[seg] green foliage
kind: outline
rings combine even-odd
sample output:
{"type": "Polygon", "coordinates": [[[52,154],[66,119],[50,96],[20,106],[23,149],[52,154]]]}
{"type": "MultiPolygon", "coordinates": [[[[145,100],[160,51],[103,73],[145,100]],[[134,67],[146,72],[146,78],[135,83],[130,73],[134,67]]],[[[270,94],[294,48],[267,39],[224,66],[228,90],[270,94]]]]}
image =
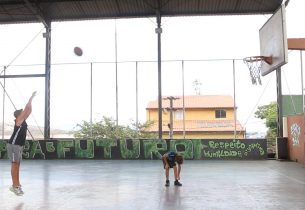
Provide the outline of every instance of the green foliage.
{"type": "Polygon", "coordinates": [[[275,102],[271,102],[270,104],[262,106],[259,106],[256,112],[255,113],[255,117],[260,119],[265,120],[265,124],[268,129],[267,132],[266,138],[271,140],[275,142],[275,140],[277,136],[277,103],[275,102]]]}
{"type": "Polygon", "coordinates": [[[259,106],[257,111],[255,113],[255,117],[259,118],[265,120],[263,119],[267,120],[265,122],[267,128],[277,128],[277,103],[275,102],[271,102],[269,105],[259,106]]]}
{"type": "Polygon", "coordinates": [[[74,135],[75,138],[90,139],[137,139],[152,138],[156,138],[158,134],[154,133],[148,132],[148,128],[154,123],[152,122],[138,123],[138,127],[133,121],[130,126],[116,125],[115,119],[109,118],[104,116],[101,121],[92,123],[84,121],[76,126],[79,129],[74,135]]]}

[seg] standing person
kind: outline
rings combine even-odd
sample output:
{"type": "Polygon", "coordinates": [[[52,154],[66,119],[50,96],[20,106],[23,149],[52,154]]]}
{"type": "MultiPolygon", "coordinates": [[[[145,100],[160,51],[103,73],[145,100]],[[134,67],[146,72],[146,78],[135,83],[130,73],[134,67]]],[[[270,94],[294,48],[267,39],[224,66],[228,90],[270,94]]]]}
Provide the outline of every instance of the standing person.
{"type": "Polygon", "coordinates": [[[33,92],[32,95],[29,100],[24,109],[17,110],[14,112],[15,120],[15,124],[13,133],[10,139],[7,144],[7,148],[8,156],[11,162],[11,167],[12,185],[9,189],[17,195],[23,195],[24,193],[21,187],[21,185],[19,179],[20,161],[21,163],[22,157],[23,147],[25,143],[27,132],[27,125],[26,120],[31,113],[32,111],[32,101],[36,94],[36,92],[33,92]]]}
{"type": "Polygon", "coordinates": [[[182,186],[182,184],[178,181],[180,180],[181,164],[183,164],[183,159],[182,155],[176,153],[176,152],[171,151],[166,153],[162,156],[163,165],[164,165],[166,180],[166,184],[164,185],[168,187],[170,185],[169,176],[169,169],[172,168],[173,168],[175,180],[174,185],[177,186],[182,186]],[[178,164],[178,168],[176,164],[176,162],[178,164]]]}

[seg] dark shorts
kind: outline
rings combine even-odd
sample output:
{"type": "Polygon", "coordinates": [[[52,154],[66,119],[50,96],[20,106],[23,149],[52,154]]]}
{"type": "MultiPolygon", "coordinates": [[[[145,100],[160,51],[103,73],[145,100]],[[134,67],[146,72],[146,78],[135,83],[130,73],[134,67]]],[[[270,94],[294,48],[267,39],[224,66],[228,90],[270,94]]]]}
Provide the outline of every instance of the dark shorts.
{"type": "MultiPolygon", "coordinates": [[[[169,167],[172,168],[177,165],[176,164],[175,162],[174,162],[169,161],[169,167]]],[[[164,159],[162,159],[164,168],[165,170],[166,163],[164,159]]]]}
{"type": "Polygon", "coordinates": [[[23,146],[10,144],[8,142],[7,147],[8,158],[12,161],[10,162],[21,162],[22,158],[23,148],[23,146]]]}

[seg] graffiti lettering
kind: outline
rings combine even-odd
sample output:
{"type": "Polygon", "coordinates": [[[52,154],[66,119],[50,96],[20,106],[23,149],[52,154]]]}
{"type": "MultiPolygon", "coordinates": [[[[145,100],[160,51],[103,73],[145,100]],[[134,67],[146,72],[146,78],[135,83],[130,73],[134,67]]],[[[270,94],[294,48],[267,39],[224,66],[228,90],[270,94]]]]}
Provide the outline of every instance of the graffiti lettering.
{"type": "Polygon", "coordinates": [[[98,147],[102,147],[104,148],[103,152],[104,150],[104,158],[107,159],[111,159],[111,149],[112,147],[116,147],[117,145],[117,141],[115,140],[96,140],[96,146],[98,147]]]}
{"type": "Polygon", "coordinates": [[[54,144],[54,142],[46,142],[46,151],[49,152],[55,152],[56,150],[54,144]]]}
{"type": "Polygon", "coordinates": [[[249,140],[233,140],[229,141],[225,140],[210,140],[207,145],[204,146],[204,157],[207,159],[213,159],[217,158],[222,159],[247,159],[247,157],[251,156],[255,156],[262,157],[267,154],[266,153],[266,147],[265,142],[260,142],[252,143],[254,142],[249,142],[249,140]]]}
{"type": "Polygon", "coordinates": [[[254,150],[259,151],[260,155],[264,155],[265,153],[264,149],[262,148],[260,144],[256,143],[257,144],[250,144],[245,151],[245,153],[243,154],[248,155],[248,153],[249,153],[254,150]]]}
{"type": "Polygon", "coordinates": [[[235,140],[231,141],[219,141],[221,142],[215,141],[209,141],[209,147],[213,149],[243,149],[245,148],[245,144],[243,143],[239,140],[235,140]]]}
{"type": "Polygon", "coordinates": [[[3,153],[6,155],[6,141],[1,141],[0,139],[0,158],[8,158],[6,157],[8,156],[3,156],[3,153]]]}
{"type": "Polygon", "coordinates": [[[140,155],[140,140],[130,140],[132,143],[132,148],[130,151],[127,147],[127,140],[120,140],[120,147],[121,155],[123,159],[138,159],[140,155]]]}
{"type": "Polygon", "coordinates": [[[204,151],[204,153],[205,157],[212,158],[216,158],[233,157],[237,157],[241,158],[242,157],[242,153],[239,151],[234,151],[222,150],[218,150],[213,152],[209,151],[204,151]]]}
{"type": "Polygon", "coordinates": [[[202,159],[203,157],[203,148],[204,148],[207,146],[203,144],[202,141],[194,140],[192,140],[193,148],[193,159],[202,159]]]}
{"type": "Polygon", "coordinates": [[[144,159],[154,159],[155,156],[157,159],[161,159],[162,156],[160,152],[158,151],[165,151],[167,150],[167,146],[165,140],[145,140],[143,141],[144,151],[144,159]]]}
{"type": "MultiPolygon", "coordinates": [[[[193,139],[191,140],[181,139],[177,140],[133,139],[124,139],[116,140],[104,139],[90,140],[68,139],[62,140],[54,140],[26,141],[24,148],[23,157],[26,159],[160,159],[164,153],[170,150],[181,153],[185,159],[193,159],[197,160],[204,159],[267,159],[267,143],[265,139],[255,140],[256,139],[230,140],[197,140],[193,139]]],[[[7,158],[6,144],[7,141],[0,140],[0,158],[5,159],[7,158]]]]}
{"type": "Polygon", "coordinates": [[[173,140],[175,141],[171,141],[170,148],[171,151],[177,151],[181,153],[184,157],[186,159],[193,159],[193,144],[191,140],[173,140]],[[181,150],[179,149],[180,147],[181,149],[181,150]]]}
{"type": "Polygon", "coordinates": [[[45,159],[45,155],[44,152],[43,152],[39,141],[32,141],[32,144],[29,151],[30,151],[29,156],[30,159],[34,159],[36,156],[37,155],[41,157],[43,159],[45,159]]]}
{"type": "Polygon", "coordinates": [[[74,141],[72,140],[64,140],[62,141],[58,141],[57,144],[57,155],[59,159],[61,158],[65,158],[66,156],[66,152],[70,152],[71,151],[71,147],[74,147],[74,141]]]}
{"type": "Polygon", "coordinates": [[[93,140],[75,140],[75,154],[76,158],[94,158],[94,144],[93,140]],[[86,145],[86,149],[82,149],[81,146],[81,142],[85,143],[86,145]]]}

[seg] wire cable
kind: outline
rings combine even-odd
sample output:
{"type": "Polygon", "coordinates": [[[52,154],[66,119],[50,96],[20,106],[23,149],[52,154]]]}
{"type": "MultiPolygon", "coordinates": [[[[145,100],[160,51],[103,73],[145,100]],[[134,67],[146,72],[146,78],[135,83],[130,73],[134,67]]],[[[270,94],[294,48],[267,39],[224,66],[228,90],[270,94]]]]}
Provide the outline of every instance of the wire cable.
{"type": "MultiPolygon", "coordinates": [[[[2,83],[1,81],[0,83],[5,93],[9,99],[15,110],[17,110],[17,109],[11,98],[5,88],[3,84],[2,83]]],[[[28,128],[27,129],[32,139],[35,140],[32,134],[28,128]]],[[[4,133],[4,130],[3,131],[4,133]]]]}
{"type": "MultiPolygon", "coordinates": [[[[268,87],[271,80],[271,77],[272,79],[274,74],[271,74],[271,75],[261,94],[258,99],[257,102],[250,113],[246,121],[243,125],[244,128],[247,124],[250,118],[254,112],[255,109],[257,108],[258,104],[259,103],[267,88],[268,87]]],[[[240,130],[239,135],[241,132],[240,130]]]]}
{"type": "Polygon", "coordinates": [[[43,28],[34,36],[35,37],[31,39],[29,43],[27,43],[27,45],[13,58],[9,64],[5,66],[4,70],[2,70],[2,72],[0,74],[1,76],[2,74],[5,70],[7,70],[8,67],[11,66],[14,61],[28,48],[33,41],[37,38],[40,33],[41,35],[41,31],[45,28],[43,28]]]}
{"type": "MultiPolygon", "coordinates": [[[[1,71],[0,75],[2,75],[2,73],[6,71],[12,64],[31,44],[38,36],[40,33],[41,35],[41,33],[44,28],[42,28],[26,45],[11,61],[8,65],[4,66],[3,70],[1,71]]],[[[8,93],[5,87],[0,80],[0,84],[3,89],[3,90],[5,94],[9,99],[11,103],[15,109],[16,111],[16,107],[15,104],[14,104],[12,99],[8,93]]],[[[29,129],[27,129],[32,139],[34,140],[34,138],[32,134],[29,129]]],[[[36,120],[35,121],[36,123],[36,120]]]]}
{"type": "Polygon", "coordinates": [[[292,105],[293,106],[294,114],[298,114],[297,113],[294,101],[292,98],[292,96],[289,85],[287,79],[286,74],[285,76],[285,71],[281,71],[283,72],[283,75],[285,80],[286,86],[287,84],[288,91],[292,105]]]}
{"type": "MultiPolygon", "coordinates": [[[[20,97],[24,103],[26,103],[26,99],[24,97],[21,93],[20,89],[16,83],[15,84],[14,80],[12,80],[15,87],[15,88],[19,94],[20,97]]],[[[43,137],[44,135],[44,134],[41,129],[40,126],[39,126],[34,114],[32,112],[30,116],[32,119],[33,119],[36,125],[36,126],[42,135],[43,137]]]]}

